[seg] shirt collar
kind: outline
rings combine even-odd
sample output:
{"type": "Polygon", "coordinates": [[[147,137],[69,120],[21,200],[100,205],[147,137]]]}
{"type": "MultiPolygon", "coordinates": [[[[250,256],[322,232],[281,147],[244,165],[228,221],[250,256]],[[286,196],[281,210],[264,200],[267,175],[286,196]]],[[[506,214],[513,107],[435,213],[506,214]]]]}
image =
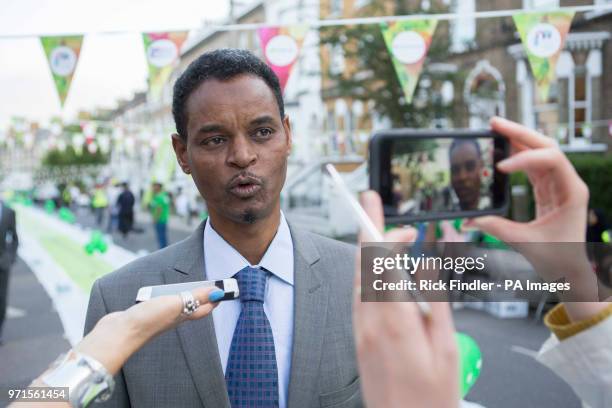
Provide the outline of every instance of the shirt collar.
{"type": "Polygon", "coordinates": [[[280,223],[276,234],[258,265],[252,265],[232,246],[217,233],[212,226],[209,219],[206,221],[203,240],[207,279],[212,280],[218,280],[230,278],[246,266],[259,267],[264,268],[280,279],[291,285],[294,283],[293,269],[293,243],[287,222],[281,210],[280,223]]]}

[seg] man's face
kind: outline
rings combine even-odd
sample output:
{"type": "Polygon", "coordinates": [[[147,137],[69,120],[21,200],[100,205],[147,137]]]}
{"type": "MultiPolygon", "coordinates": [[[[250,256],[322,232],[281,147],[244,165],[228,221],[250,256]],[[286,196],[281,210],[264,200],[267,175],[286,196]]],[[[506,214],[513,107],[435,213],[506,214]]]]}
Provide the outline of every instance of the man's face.
{"type": "Polygon", "coordinates": [[[482,161],[475,146],[471,143],[461,143],[453,149],[450,157],[451,177],[451,184],[459,200],[460,204],[462,210],[477,210],[480,196],[482,165],[482,161]]]}
{"type": "Polygon", "coordinates": [[[186,143],[177,135],[173,135],[173,145],[181,166],[186,173],[191,173],[200,193],[206,201],[210,213],[213,218],[217,216],[239,223],[253,223],[268,216],[280,208],[280,192],[285,180],[288,156],[291,148],[291,133],[288,118],[281,119],[278,105],[272,91],[262,79],[249,75],[241,75],[227,81],[205,80],[189,97],[186,104],[187,138],[186,143]]]}

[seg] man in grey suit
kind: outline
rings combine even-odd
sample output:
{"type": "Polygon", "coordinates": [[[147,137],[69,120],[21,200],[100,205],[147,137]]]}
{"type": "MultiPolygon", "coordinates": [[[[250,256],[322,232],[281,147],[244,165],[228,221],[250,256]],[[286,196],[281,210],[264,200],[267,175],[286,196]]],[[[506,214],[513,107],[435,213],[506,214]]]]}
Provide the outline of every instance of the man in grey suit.
{"type": "Polygon", "coordinates": [[[2,329],[7,309],[8,295],[8,286],[10,269],[17,257],[18,239],[16,228],[16,221],[15,212],[0,200],[0,344],[2,344],[2,329]]]}
{"type": "Polygon", "coordinates": [[[287,161],[291,148],[291,127],[284,106],[278,79],[269,67],[248,51],[224,49],[204,54],[194,61],[177,81],[174,88],[173,111],[177,132],[171,137],[178,162],[184,172],[191,175],[209,210],[209,216],[189,238],[135,261],[95,282],[91,294],[85,329],[86,334],[104,314],[128,308],[133,303],[139,288],[144,286],[236,277],[240,286],[241,300],[224,301],[205,319],[189,322],[156,338],[129,359],[116,379],[116,390],[107,407],[238,407],[259,406],[302,407],[353,407],[362,405],[352,328],[351,311],[355,253],[353,247],[289,226],[280,209],[280,193],[286,177],[287,161]]]}

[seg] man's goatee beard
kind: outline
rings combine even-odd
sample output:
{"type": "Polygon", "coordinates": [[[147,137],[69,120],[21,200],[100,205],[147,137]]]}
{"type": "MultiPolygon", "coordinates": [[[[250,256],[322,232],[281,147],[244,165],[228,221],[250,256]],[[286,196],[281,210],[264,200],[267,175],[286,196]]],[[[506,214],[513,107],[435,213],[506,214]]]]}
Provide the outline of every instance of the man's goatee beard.
{"type": "Polygon", "coordinates": [[[257,219],[257,217],[254,211],[246,210],[242,215],[242,220],[244,223],[251,224],[255,223],[255,222],[257,219]]]}

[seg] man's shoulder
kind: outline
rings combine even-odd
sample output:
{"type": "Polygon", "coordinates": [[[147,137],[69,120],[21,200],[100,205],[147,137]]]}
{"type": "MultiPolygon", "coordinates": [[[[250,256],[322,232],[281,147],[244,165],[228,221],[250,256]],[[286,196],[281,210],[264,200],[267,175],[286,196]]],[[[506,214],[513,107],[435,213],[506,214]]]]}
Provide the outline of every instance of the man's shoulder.
{"type": "MultiPolygon", "coordinates": [[[[354,264],[357,247],[348,243],[340,241],[311,232],[301,228],[292,228],[292,233],[294,241],[294,246],[300,252],[305,251],[311,254],[315,253],[319,264],[324,270],[333,271],[331,274],[338,277],[347,275],[352,276],[354,272],[354,264]]],[[[314,255],[311,259],[315,259],[314,255]]]]}
{"type": "Polygon", "coordinates": [[[154,282],[156,279],[160,279],[164,270],[173,267],[181,252],[181,248],[185,242],[181,241],[172,245],[136,259],[116,270],[98,279],[98,283],[103,287],[112,289],[120,286],[123,287],[132,283],[154,282]]]}
{"type": "Polygon", "coordinates": [[[340,253],[353,256],[357,248],[356,245],[341,241],[325,236],[319,234],[300,227],[291,226],[291,232],[294,240],[306,240],[312,243],[321,254],[321,255],[329,253],[340,253]]]}

